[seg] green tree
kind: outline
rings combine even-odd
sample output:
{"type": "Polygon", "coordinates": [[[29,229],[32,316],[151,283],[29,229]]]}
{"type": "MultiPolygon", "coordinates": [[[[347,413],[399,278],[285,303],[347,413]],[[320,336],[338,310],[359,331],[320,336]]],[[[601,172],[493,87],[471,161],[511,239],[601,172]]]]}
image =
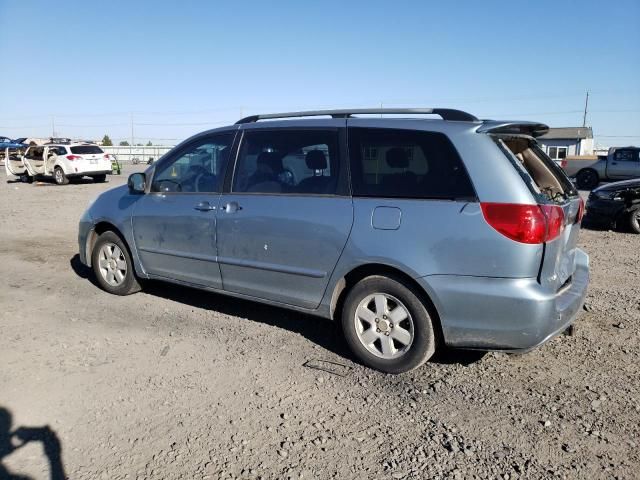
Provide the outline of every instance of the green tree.
{"type": "Polygon", "coordinates": [[[120,143],[119,141],[119,146],[129,146],[129,143],[126,141],[121,141],[120,143]]]}
{"type": "Polygon", "coordinates": [[[105,146],[111,146],[113,145],[112,141],[108,135],[106,134],[105,134],[102,140],[102,145],[105,146]]]}
{"type": "Polygon", "coordinates": [[[151,141],[147,141],[149,142],[145,145],[148,146],[152,146],[152,142],[151,141]]]}

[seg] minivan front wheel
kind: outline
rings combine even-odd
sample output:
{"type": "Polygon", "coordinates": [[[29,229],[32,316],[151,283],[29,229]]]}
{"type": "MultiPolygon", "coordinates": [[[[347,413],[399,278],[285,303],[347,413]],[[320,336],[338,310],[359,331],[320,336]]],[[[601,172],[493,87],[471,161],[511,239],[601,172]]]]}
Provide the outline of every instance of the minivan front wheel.
{"type": "Polygon", "coordinates": [[[102,289],[110,293],[117,295],[128,295],[136,292],[140,290],[140,286],[136,278],[133,266],[129,252],[121,238],[112,231],[107,231],[100,235],[96,241],[92,253],[92,267],[97,280],[102,289]]]}
{"type": "Polygon", "coordinates": [[[435,338],[432,320],[427,308],[412,288],[399,280],[382,276],[370,276],[357,283],[347,295],[342,313],[342,326],[345,337],[352,351],[365,365],[387,373],[402,373],[417,368],[429,359],[435,351],[435,338]]]}

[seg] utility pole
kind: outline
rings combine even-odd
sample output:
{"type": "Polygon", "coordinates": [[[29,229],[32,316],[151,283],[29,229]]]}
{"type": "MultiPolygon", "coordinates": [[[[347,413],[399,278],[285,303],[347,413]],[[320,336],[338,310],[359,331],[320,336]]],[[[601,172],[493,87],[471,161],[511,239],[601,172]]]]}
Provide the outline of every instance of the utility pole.
{"type": "Polygon", "coordinates": [[[587,90],[586,95],[584,111],[583,122],[583,127],[586,127],[586,122],[588,107],[589,96],[589,92],[587,90]]]}
{"type": "Polygon", "coordinates": [[[130,116],[131,134],[131,145],[135,144],[134,143],[134,128],[133,117],[133,113],[131,113],[130,116]]]}
{"type": "Polygon", "coordinates": [[[52,114],[51,118],[52,130],[52,137],[56,137],[55,128],[55,118],[52,114]]]}
{"type": "Polygon", "coordinates": [[[132,160],[132,150],[134,142],[134,128],[133,117],[133,113],[130,113],[131,134],[130,152],[129,159],[131,162],[132,160]]]}

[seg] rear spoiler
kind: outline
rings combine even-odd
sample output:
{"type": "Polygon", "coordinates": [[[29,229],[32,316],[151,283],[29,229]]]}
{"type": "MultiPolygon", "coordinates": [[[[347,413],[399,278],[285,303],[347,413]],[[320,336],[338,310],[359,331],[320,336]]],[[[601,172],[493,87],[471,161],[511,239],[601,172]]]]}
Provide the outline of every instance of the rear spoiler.
{"type": "Polygon", "coordinates": [[[536,122],[518,121],[505,121],[483,120],[483,124],[476,130],[478,133],[509,134],[528,135],[534,137],[539,137],[545,135],[549,129],[548,125],[536,122]]]}

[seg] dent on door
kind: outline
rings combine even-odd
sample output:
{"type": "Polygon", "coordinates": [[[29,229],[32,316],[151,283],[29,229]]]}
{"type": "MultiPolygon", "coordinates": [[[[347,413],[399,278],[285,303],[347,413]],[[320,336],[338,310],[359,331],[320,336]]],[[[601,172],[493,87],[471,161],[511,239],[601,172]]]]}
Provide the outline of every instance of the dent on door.
{"type": "Polygon", "coordinates": [[[217,224],[218,254],[224,289],[230,291],[308,308],[318,307],[331,275],[347,241],[353,220],[352,205],[350,198],[330,197],[240,195],[223,196],[217,224]]]}

